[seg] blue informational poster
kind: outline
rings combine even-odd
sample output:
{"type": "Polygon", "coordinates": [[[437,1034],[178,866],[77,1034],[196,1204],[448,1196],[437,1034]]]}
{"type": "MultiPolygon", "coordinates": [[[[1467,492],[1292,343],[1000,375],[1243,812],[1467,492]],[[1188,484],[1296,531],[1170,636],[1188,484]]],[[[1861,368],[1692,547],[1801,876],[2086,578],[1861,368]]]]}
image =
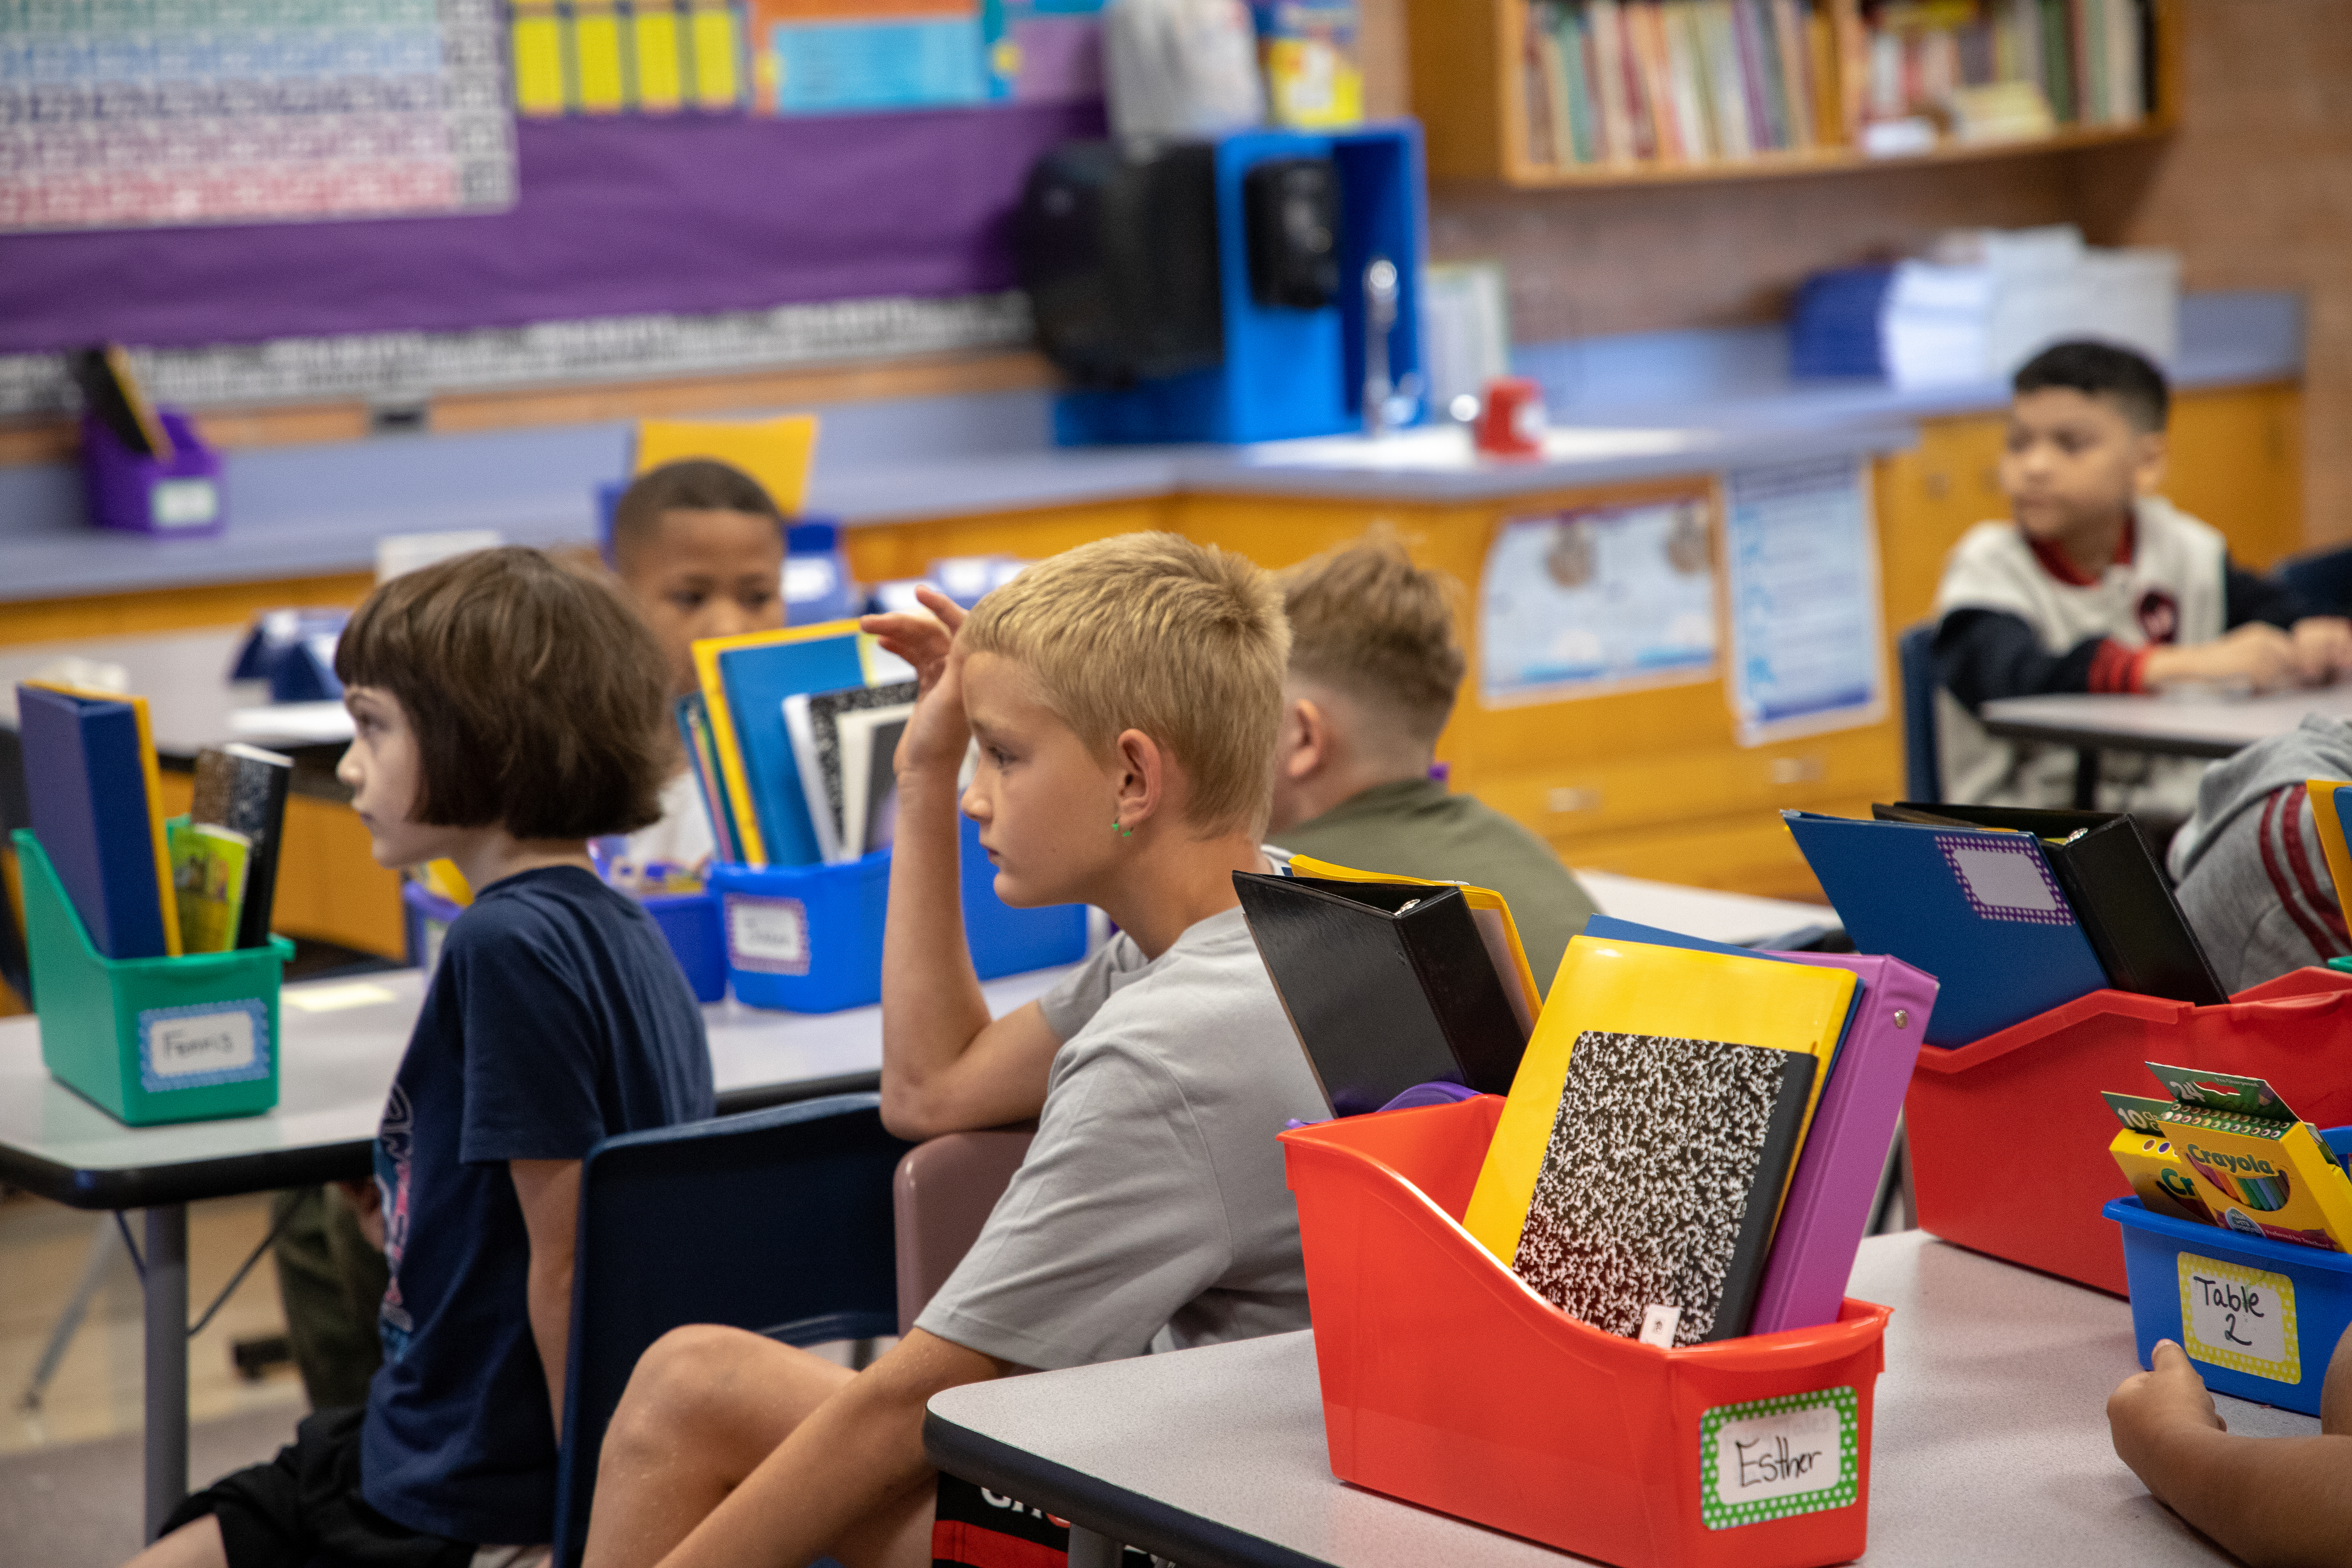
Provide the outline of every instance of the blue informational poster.
{"type": "Polygon", "coordinates": [[[989,97],[980,17],[967,16],[919,16],[875,21],[817,21],[775,25],[772,35],[777,112],[785,115],[914,109],[982,102],[989,97]]]}
{"type": "Polygon", "coordinates": [[[1717,608],[1707,501],[1696,496],[1628,507],[1577,510],[1506,522],[1488,552],[1479,591],[1481,698],[1490,707],[1591,696],[1641,687],[1712,679],[1717,672],[1717,608]]]}
{"type": "Polygon", "coordinates": [[[1732,647],[1730,697],[1741,744],[1755,745],[1799,735],[1878,722],[1886,713],[1876,541],[1863,468],[1848,458],[1741,470],[1726,476],[1726,561],[1732,647]]]}

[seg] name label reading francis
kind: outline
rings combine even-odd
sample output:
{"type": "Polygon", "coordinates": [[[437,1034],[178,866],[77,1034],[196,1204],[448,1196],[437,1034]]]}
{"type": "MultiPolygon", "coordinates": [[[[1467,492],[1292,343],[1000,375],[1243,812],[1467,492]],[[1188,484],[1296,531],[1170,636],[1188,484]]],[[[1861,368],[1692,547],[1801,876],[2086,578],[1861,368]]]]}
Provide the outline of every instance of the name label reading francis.
{"type": "Polygon", "coordinates": [[[257,998],[145,1010],[139,1015],[139,1066],[142,1087],[149,1092],[197,1088],[268,1077],[270,1070],[268,1010],[264,1002],[257,998]]]}
{"type": "Polygon", "coordinates": [[[1853,1387],[1839,1387],[1719,1407],[1707,1411],[1701,1422],[1701,1512],[1707,1529],[1723,1529],[1853,1505],[1858,1491],[1858,1402],[1853,1387]]]}

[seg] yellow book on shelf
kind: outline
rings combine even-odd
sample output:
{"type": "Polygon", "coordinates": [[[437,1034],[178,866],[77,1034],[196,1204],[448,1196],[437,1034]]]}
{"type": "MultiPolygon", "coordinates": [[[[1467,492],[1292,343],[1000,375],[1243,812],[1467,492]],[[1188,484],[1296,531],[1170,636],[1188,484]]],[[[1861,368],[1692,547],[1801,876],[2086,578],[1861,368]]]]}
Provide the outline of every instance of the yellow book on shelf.
{"type": "Polygon", "coordinates": [[[616,113],[626,106],[626,84],[620,18],[610,0],[583,0],[574,8],[572,25],[572,52],[577,88],[577,107],[584,113],[616,113]]]}
{"type": "Polygon", "coordinates": [[[1713,1040],[1811,1054],[1818,1062],[1803,1121],[1807,1131],[1848,1017],[1856,976],[1844,970],[1580,936],[1570,941],[1517,1073],[1462,1223],[1506,1267],[1512,1264],[1565,1088],[1570,1056],[1578,1036],[1589,1031],[1713,1040]]]}
{"type": "Polygon", "coordinates": [[[793,516],[803,510],[819,422],[814,415],[794,415],[760,421],[685,421],[646,419],[637,424],[634,472],[641,474],[667,462],[688,458],[709,458],[730,464],[761,483],[783,515],[793,516]]]}
{"type": "Polygon", "coordinates": [[[1535,980],[1507,903],[1498,892],[1462,883],[1447,882],[1346,868],[1301,855],[1293,857],[1290,865],[1293,875],[1313,879],[1365,883],[1388,882],[1422,886],[1459,888],[1469,907],[1498,973],[1515,974],[1519,982],[1516,992],[1506,991],[1523,1028],[1531,1030],[1542,1006],[1542,994],[1535,980]]]}
{"type": "Polygon", "coordinates": [[[740,67],[738,21],[732,10],[723,4],[712,5],[698,0],[691,7],[688,27],[693,60],[692,78],[697,106],[707,110],[732,108],[741,100],[743,84],[740,67]]]}

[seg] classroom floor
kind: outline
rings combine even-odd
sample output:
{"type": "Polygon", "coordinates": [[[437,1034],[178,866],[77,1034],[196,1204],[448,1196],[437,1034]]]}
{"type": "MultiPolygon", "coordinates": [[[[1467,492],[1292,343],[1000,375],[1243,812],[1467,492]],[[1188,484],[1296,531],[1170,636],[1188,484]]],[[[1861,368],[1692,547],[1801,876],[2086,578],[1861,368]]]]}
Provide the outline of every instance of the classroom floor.
{"type": "MultiPolygon", "coordinates": [[[[119,1240],[110,1245],[100,1289],[35,1410],[22,1401],[55,1324],[82,1276],[94,1236],[112,1219],[16,1193],[0,1201],[0,1558],[53,1568],[101,1568],[127,1558],[140,1545],[142,1364],[142,1302],[136,1274],[119,1240]]],[[[189,1349],[192,1471],[199,1481],[271,1456],[308,1407],[290,1363],[253,1382],[239,1376],[231,1359],[232,1343],[285,1331],[274,1271],[266,1257],[251,1271],[189,1349]]],[[[196,1204],[189,1211],[191,1313],[208,1305],[268,1231],[269,1198],[263,1194],[196,1204]]]]}

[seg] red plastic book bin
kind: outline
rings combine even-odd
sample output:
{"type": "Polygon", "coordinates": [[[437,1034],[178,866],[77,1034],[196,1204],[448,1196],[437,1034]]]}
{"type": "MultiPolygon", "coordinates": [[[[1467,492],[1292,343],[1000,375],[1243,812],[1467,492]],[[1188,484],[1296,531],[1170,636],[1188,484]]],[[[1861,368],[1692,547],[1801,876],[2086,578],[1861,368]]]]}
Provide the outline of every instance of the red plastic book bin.
{"type": "Polygon", "coordinates": [[[1848,1299],[1835,1324],[1667,1351],[1605,1333],[1566,1316],[1521,1283],[1459,1226],[1504,1101],[1489,1095],[1450,1105],[1354,1117],[1284,1132],[1289,1184],[1297,1202],[1331,1467],[1339,1479],[1623,1568],[1806,1568],[1852,1561],[1864,1551],[1873,1398],[1888,1309],[1848,1299]]]}
{"type": "Polygon", "coordinates": [[[1964,1047],[1922,1049],[1906,1100],[1906,1124],[1919,1226],[1945,1240],[2122,1296],[2129,1293],[2120,1230],[2101,1208],[2131,1190],[2107,1151],[2119,1123],[2100,1097],[2103,1089],[2153,1096],[2158,1089],[2143,1064],[2151,1061],[2265,1078],[2302,1117],[2326,1127],[2352,1121],[2352,975],[2307,967],[2238,994],[2229,1004],[2207,1007],[2108,990],[2097,991],[1964,1047]]]}

